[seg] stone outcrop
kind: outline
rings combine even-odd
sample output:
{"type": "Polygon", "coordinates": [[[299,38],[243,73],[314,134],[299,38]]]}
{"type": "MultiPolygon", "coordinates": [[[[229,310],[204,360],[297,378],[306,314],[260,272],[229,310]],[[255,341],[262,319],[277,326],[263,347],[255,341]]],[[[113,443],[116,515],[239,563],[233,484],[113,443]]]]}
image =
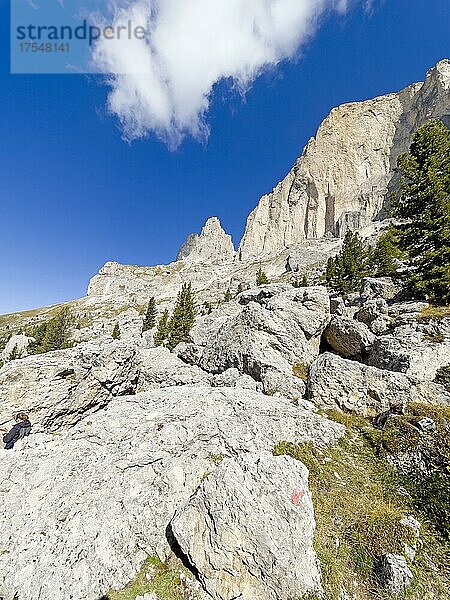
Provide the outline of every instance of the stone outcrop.
{"type": "Polygon", "coordinates": [[[344,357],[348,358],[365,355],[369,352],[374,341],[375,337],[369,329],[364,323],[346,317],[334,315],[324,333],[324,338],[331,348],[344,357]]]}
{"type": "Polygon", "coordinates": [[[242,297],[243,307],[241,312],[221,326],[217,333],[208,340],[203,350],[199,364],[206,372],[219,373],[231,367],[237,368],[240,372],[248,374],[258,381],[262,381],[266,372],[271,369],[287,375],[292,375],[294,364],[299,363],[309,365],[318,356],[321,336],[330,319],[328,295],[325,288],[317,287],[294,289],[277,293],[277,286],[267,286],[250,293],[246,292],[242,297]]]}
{"type": "Polygon", "coordinates": [[[238,251],[241,261],[296,245],[307,238],[320,238],[327,235],[341,237],[350,229],[358,229],[381,215],[390,191],[398,185],[394,170],[398,156],[407,150],[415,130],[431,117],[440,117],[450,124],[450,61],[444,60],[436,65],[427,75],[425,82],[412,85],[402,91],[363,102],[346,104],[334,109],[321,125],[315,138],[311,139],[287,177],[269,194],[263,197],[248,219],[246,229],[238,251]]]}
{"type": "Polygon", "coordinates": [[[373,334],[378,335],[386,331],[389,327],[391,323],[391,318],[389,315],[389,308],[387,302],[382,298],[373,299],[367,300],[359,310],[355,313],[354,318],[367,326],[373,334]]]}
{"type": "Polygon", "coordinates": [[[392,301],[401,293],[402,288],[399,284],[394,282],[392,278],[386,277],[373,278],[371,277],[366,277],[361,282],[360,295],[362,300],[364,301],[376,299],[382,299],[392,301]]]}
{"type": "Polygon", "coordinates": [[[4,362],[8,362],[15,353],[16,358],[23,358],[29,355],[29,346],[35,339],[24,334],[18,334],[16,335],[12,335],[6,344],[4,350],[0,354],[0,360],[4,362]]]}
{"type": "MultiPolygon", "coordinates": [[[[182,386],[111,399],[107,407],[83,419],[68,431],[57,435],[35,434],[17,443],[12,451],[1,450],[0,471],[0,596],[7,600],[59,600],[70,597],[74,600],[100,599],[110,588],[123,588],[136,573],[147,554],[157,553],[163,560],[171,551],[166,529],[177,510],[184,505],[220,462],[269,452],[282,439],[293,439],[325,446],[343,434],[343,427],[324,418],[280,399],[273,399],[253,391],[238,389],[182,386]]],[[[309,565],[306,557],[302,564],[295,552],[303,541],[312,566],[311,577],[318,576],[311,545],[313,517],[306,485],[306,469],[281,457],[269,461],[280,489],[271,502],[271,511],[280,508],[281,531],[288,531],[287,515],[292,517],[292,531],[304,536],[285,545],[279,536],[275,541],[283,551],[287,570],[297,564],[309,565]],[[303,506],[289,506],[290,495],[296,486],[304,486],[305,497],[303,506]]],[[[271,490],[267,469],[257,467],[235,483],[233,507],[244,514],[249,508],[248,484],[265,497],[271,490]]],[[[254,575],[270,586],[283,571],[277,563],[272,571],[254,575]]],[[[209,571],[198,562],[199,578],[210,581],[209,571]]],[[[247,529],[258,535],[256,522],[247,529]]],[[[210,500],[221,504],[224,492],[218,489],[221,498],[210,500]]],[[[261,566],[266,565],[267,554],[261,556],[261,566]]]]}
{"type": "Polygon", "coordinates": [[[230,234],[226,234],[221,225],[219,219],[212,217],[208,219],[200,234],[191,234],[180,249],[177,256],[177,260],[184,260],[193,263],[206,264],[210,263],[212,264],[228,262],[234,259],[235,251],[230,234]]]}
{"type": "Polygon", "coordinates": [[[315,525],[311,496],[308,487],[308,471],[303,464],[288,457],[276,458],[269,453],[256,453],[245,456],[241,460],[227,459],[206,479],[191,498],[177,510],[171,522],[171,529],[184,555],[199,574],[204,587],[214,600],[228,600],[235,597],[244,600],[288,600],[321,591],[321,577],[319,564],[313,548],[313,536],[315,525]]]}
{"type": "Polygon", "coordinates": [[[184,362],[174,354],[164,347],[159,347],[152,349],[141,349],[137,357],[137,366],[139,374],[139,379],[137,391],[144,391],[161,388],[188,385],[210,385],[212,379],[210,375],[196,366],[192,366],[184,362]]]}
{"type": "Polygon", "coordinates": [[[450,319],[444,319],[438,324],[420,325],[416,323],[397,327],[392,333],[380,336],[375,340],[367,364],[383,369],[405,373],[423,380],[433,380],[438,369],[450,363],[450,319]]]}
{"type": "Polygon", "coordinates": [[[382,585],[394,596],[399,596],[404,593],[406,589],[410,586],[413,580],[413,574],[407,563],[405,556],[387,553],[382,556],[379,567],[379,575],[382,585]]]}
{"type": "Polygon", "coordinates": [[[328,353],[324,353],[312,364],[308,385],[308,398],[318,406],[330,408],[338,408],[344,411],[357,414],[366,417],[372,417],[389,410],[400,411],[410,402],[432,403],[450,406],[450,394],[446,393],[442,386],[420,381],[406,375],[378,369],[328,353]]]}
{"type": "Polygon", "coordinates": [[[122,342],[112,342],[104,346],[92,343],[81,345],[72,349],[56,351],[9,362],[0,371],[0,423],[5,424],[10,422],[13,414],[23,409],[27,412],[35,426],[44,430],[51,431],[74,424],[87,414],[105,406],[113,397],[133,393],[136,388],[139,373],[135,359],[137,351],[133,344],[122,342]]]}

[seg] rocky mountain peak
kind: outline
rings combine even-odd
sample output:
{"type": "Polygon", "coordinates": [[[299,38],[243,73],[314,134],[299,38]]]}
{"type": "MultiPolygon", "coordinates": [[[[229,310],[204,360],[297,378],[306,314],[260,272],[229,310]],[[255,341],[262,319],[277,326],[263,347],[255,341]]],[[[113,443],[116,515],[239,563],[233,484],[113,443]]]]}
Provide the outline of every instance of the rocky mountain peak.
{"type": "Polygon", "coordinates": [[[222,227],[220,221],[217,217],[211,217],[206,222],[200,234],[193,234],[189,235],[186,241],[181,247],[177,256],[177,261],[182,260],[192,263],[220,264],[232,261],[235,255],[235,249],[230,235],[225,232],[222,227]]]}
{"type": "Polygon", "coordinates": [[[427,73],[427,79],[431,77],[437,78],[441,82],[444,87],[448,88],[450,85],[450,59],[443,59],[433,68],[427,73]]]}
{"type": "Polygon", "coordinates": [[[442,60],[428,72],[425,82],[411,85],[402,91],[362,102],[349,103],[333,109],[321,125],[315,137],[311,139],[289,174],[267,195],[262,197],[258,205],[248,218],[245,232],[238,251],[240,260],[247,260],[283,250],[309,239],[328,237],[343,237],[349,229],[356,230],[383,216],[385,206],[398,182],[394,172],[398,156],[408,149],[414,132],[430,118],[439,117],[448,125],[450,121],[450,60],[442,60]]]}

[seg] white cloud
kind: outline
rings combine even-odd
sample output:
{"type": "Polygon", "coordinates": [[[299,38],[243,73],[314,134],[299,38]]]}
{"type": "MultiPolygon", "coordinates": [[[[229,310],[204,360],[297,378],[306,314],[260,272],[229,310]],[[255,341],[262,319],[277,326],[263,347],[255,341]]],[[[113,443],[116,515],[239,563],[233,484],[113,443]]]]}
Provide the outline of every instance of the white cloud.
{"type": "Polygon", "coordinates": [[[93,51],[94,65],[108,75],[108,82],[111,88],[108,100],[109,109],[120,119],[125,138],[131,140],[153,133],[175,148],[187,134],[203,140],[208,136],[207,114],[214,85],[225,78],[243,94],[263,70],[277,65],[281,60],[296,58],[302,46],[315,31],[320,16],[327,10],[345,12],[349,0],[128,0],[124,3],[114,0],[114,25],[125,25],[130,21],[147,29],[150,33],[147,39],[99,40],[93,51]]]}

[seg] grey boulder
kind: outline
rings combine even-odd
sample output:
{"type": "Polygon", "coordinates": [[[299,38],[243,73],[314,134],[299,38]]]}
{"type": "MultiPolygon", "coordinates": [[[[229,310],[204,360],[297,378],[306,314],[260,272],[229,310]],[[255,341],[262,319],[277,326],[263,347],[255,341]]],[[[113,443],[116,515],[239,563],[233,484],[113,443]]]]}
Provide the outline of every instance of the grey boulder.
{"type": "Polygon", "coordinates": [[[396,298],[402,290],[401,286],[393,281],[392,278],[386,277],[376,278],[366,277],[361,282],[360,295],[363,300],[367,300],[377,298],[382,298],[386,300],[392,300],[396,298]]]}
{"type": "Polygon", "coordinates": [[[378,337],[374,343],[367,362],[372,366],[383,369],[405,373],[423,380],[433,380],[439,368],[450,363],[450,319],[444,319],[438,326],[407,325],[396,328],[392,333],[378,337]]]}
{"type": "Polygon", "coordinates": [[[297,361],[308,365],[318,356],[321,335],[329,321],[329,299],[324,287],[292,289],[267,297],[264,289],[253,295],[246,297],[248,301],[242,309],[240,313],[223,324],[215,335],[211,336],[204,348],[199,364],[204,370],[213,373],[220,373],[230,368],[237,368],[239,372],[247,374],[261,382],[267,369],[274,369],[282,373],[291,375],[293,366],[297,361]]]}
{"type": "Polygon", "coordinates": [[[367,354],[370,350],[374,341],[375,337],[366,325],[359,321],[345,317],[334,315],[324,333],[324,338],[331,348],[345,358],[360,356],[367,354]]]}
{"type": "Polygon", "coordinates": [[[137,351],[134,346],[126,342],[119,341],[101,345],[93,343],[86,343],[74,348],[35,355],[8,363],[0,370],[0,423],[7,423],[15,412],[23,410],[30,414],[31,420],[46,430],[52,431],[61,427],[73,425],[86,414],[104,406],[114,397],[134,393],[138,379],[138,370],[135,358],[137,351]]]}
{"type": "Polygon", "coordinates": [[[204,481],[192,497],[177,510],[170,524],[173,535],[190,564],[194,566],[207,592],[216,600],[239,598],[243,600],[288,600],[321,591],[320,566],[313,548],[313,537],[315,526],[312,502],[308,486],[308,472],[304,464],[287,457],[275,457],[266,452],[249,454],[239,460],[227,459],[204,481]]]}
{"type": "Polygon", "coordinates": [[[446,393],[443,387],[430,383],[425,383],[403,374],[382,370],[353,361],[344,359],[331,353],[324,353],[312,364],[308,385],[308,399],[318,406],[330,408],[338,408],[344,411],[357,414],[366,417],[372,417],[391,409],[397,411],[402,409],[409,402],[419,402],[446,405],[450,404],[450,395],[446,393]]]}
{"type": "Polygon", "coordinates": [[[379,577],[382,584],[393,596],[399,596],[404,593],[406,589],[410,586],[413,580],[413,575],[404,556],[387,553],[382,556],[379,567],[379,577]]]}

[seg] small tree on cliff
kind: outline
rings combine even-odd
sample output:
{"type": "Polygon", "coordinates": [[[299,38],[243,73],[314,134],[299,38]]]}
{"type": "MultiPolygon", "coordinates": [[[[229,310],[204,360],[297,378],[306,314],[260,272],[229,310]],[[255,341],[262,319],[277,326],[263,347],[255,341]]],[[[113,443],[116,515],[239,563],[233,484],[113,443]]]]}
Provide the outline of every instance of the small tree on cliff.
{"type": "Polygon", "coordinates": [[[343,294],[347,294],[358,290],[362,278],[368,275],[369,251],[367,247],[356,232],[348,231],[344,239],[343,246],[340,253],[335,257],[329,258],[326,271],[326,280],[329,285],[343,294]]]}
{"type": "Polygon", "coordinates": [[[265,285],[270,283],[268,278],[265,272],[260,268],[257,273],[256,278],[256,282],[257,286],[265,285]]]}
{"type": "Polygon", "coordinates": [[[398,162],[398,170],[401,175],[401,185],[400,194],[393,197],[392,207],[393,215],[399,219],[404,219],[405,223],[397,227],[399,245],[408,255],[409,269],[406,277],[408,286],[413,293],[447,305],[450,301],[450,131],[441,120],[432,120],[417,130],[410,148],[410,152],[399,157],[398,162]]]}
{"type": "Polygon", "coordinates": [[[38,353],[44,353],[69,347],[70,343],[69,338],[70,337],[71,315],[68,307],[62,307],[55,316],[51,320],[40,326],[38,331],[40,339],[39,344],[34,350],[38,353]]]}
{"type": "Polygon", "coordinates": [[[115,340],[119,340],[121,336],[121,333],[119,324],[116,321],[114,328],[113,327],[112,338],[115,340]]]}
{"type": "Polygon", "coordinates": [[[169,331],[168,324],[169,326],[169,312],[166,308],[163,312],[158,322],[157,330],[154,337],[154,342],[155,346],[161,346],[165,341],[168,335],[169,331]]]}
{"type": "Polygon", "coordinates": [[[143,332],[147,331],[151,329],[155,326],[156,322],[156,306],[155,299],[153,296],[149,301],[147,308],[146,313],[143,324],[143,332]]]}
{"type": "Polygon", "coordinates": [[[15,345],[11,351],[8,357],[8,361],[11,361],[22,358],[22,353],[19,349],[17,345],[15,345]]]}
{"type": "Polygon", "coordinates": [[[173,350],[180,342],[190,342],[190,332],[194,324],[196,311],[194,297],[190,283],[188,284],[183,284],[182,289],[179,293],[177,299],[173,314],[170,320],[168,328],[169,328],[168,349],[173,350]]]}

